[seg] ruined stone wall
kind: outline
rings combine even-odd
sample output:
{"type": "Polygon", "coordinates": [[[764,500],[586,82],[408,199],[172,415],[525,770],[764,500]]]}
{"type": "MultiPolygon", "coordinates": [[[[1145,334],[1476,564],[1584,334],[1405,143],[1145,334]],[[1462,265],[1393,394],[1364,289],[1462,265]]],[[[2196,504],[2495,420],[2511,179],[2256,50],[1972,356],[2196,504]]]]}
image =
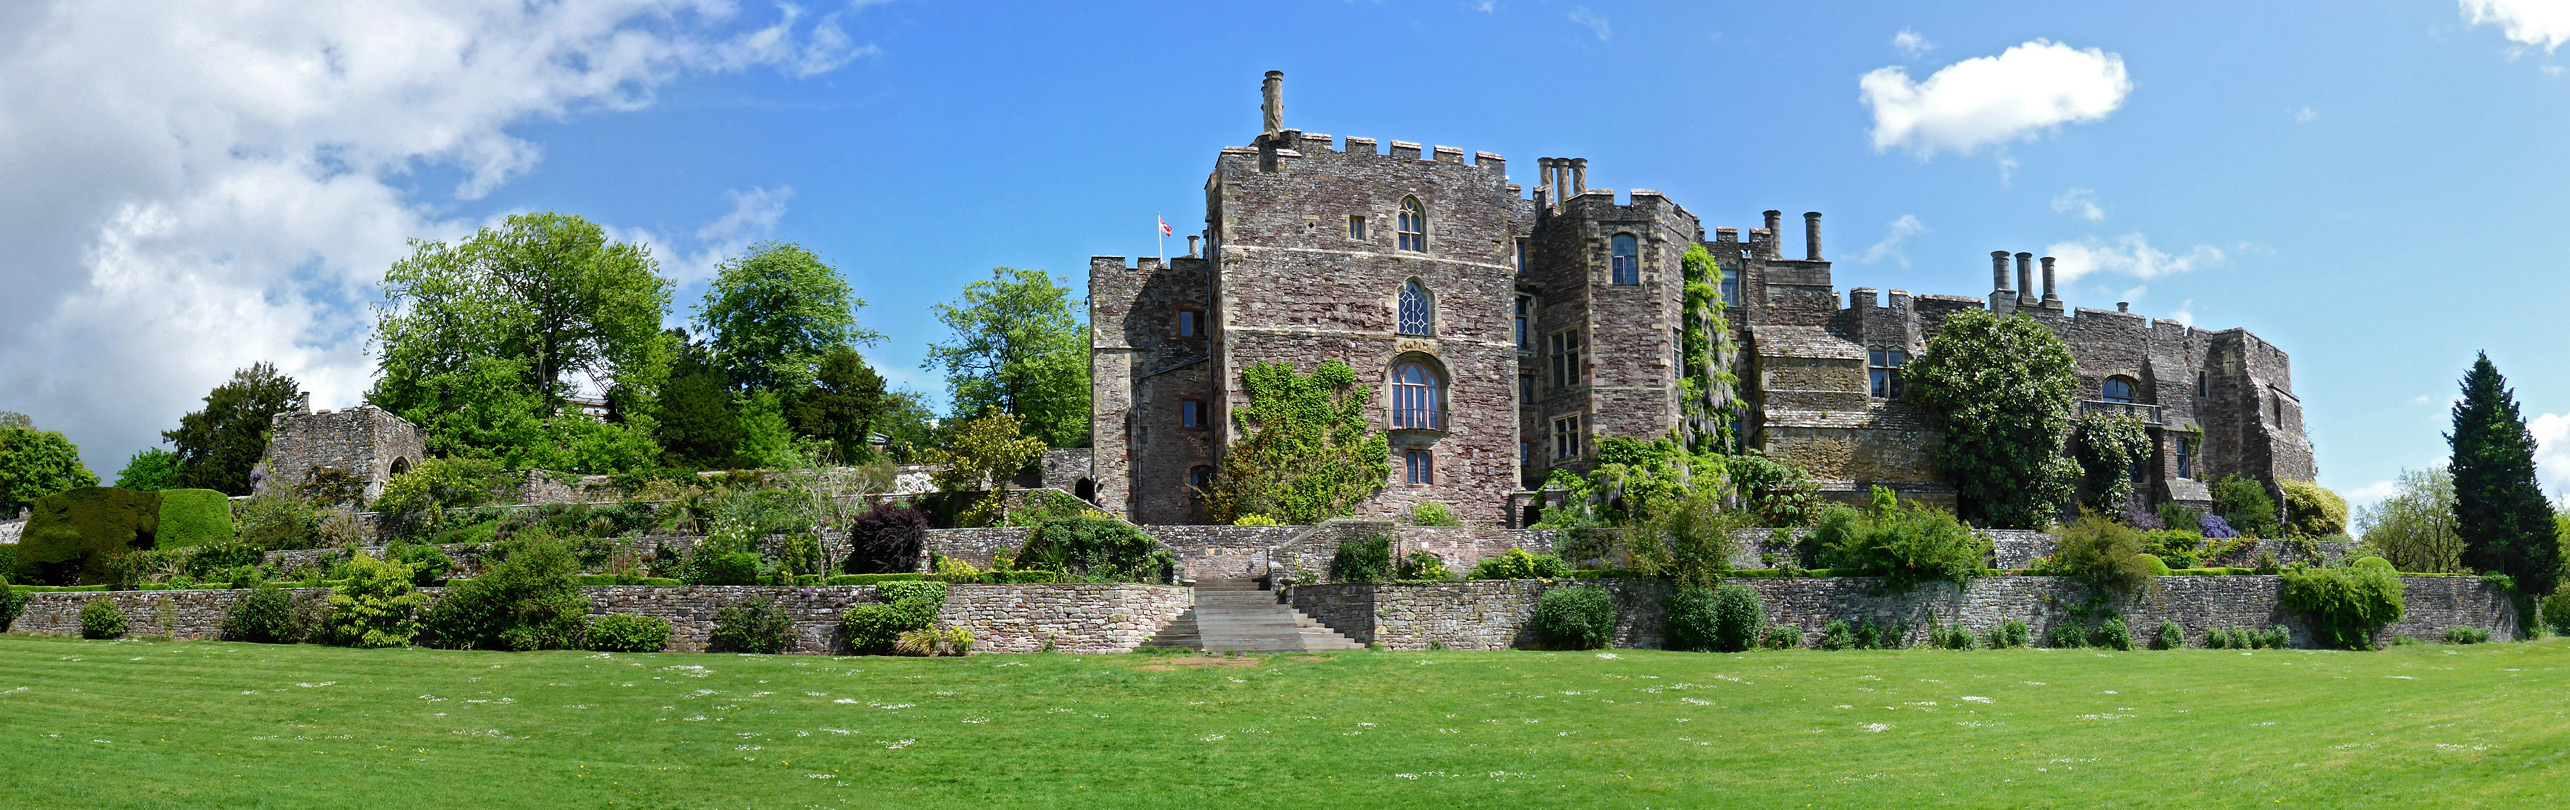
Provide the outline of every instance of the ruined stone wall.
{"type": "MultiPolygon", "coordinates": [[[[1125,584],[1052,584],[1044,585],[953,585],[937,626],[962,626],[974,633],[974,652],[1024,653],[1050,649],[1063,653],[1129,652],[1191,607],[1192,594],[1187,588],[1125,584]]],[[[659,617],[672,623],[669,652],[705,652],[717,613],[725,606],[746,600],[773,599],[793,620],[791,653],[840,655],[849,652],[837,628],[841,616],[851,607],[876,601],[873,586],[768,587],[764,586],[640,587],[583,587],[592,604],[591,615],[621,614],[659,617]]],[[[225,612],[249,590],[110,591],[33,593],[12,633],[79,635],[79,611],[92,599],[110,599],[127,615],[130,635],[200,640],[218,637],[225,612]]],[[[294,597],[308,599],[326,595],[328,589],[290,589],[294,597]]],[[[423,588],[434,600],[447,589],[423,588]]]]}
{"type": "MultiPolygon", "coordinates": [[[[1661,644],[1669,584],[1647,580],[1481,580],[1419,585],[1331,584],[1295,586],[1290,595],[1293,605],[1353,640],[1394,649],[1508,649],[1534,646],[1537,641],[1528,625],[1540,593],[1555,587],[1595,584],[1614,593],[1619,611],[1614,646],[1653,647],[1661,644]]],[[[1804,629],[1806,644],[1816,644],[1820,630],[1832,620],[1909,624],[1912,644],[1924,639],[1930,621],[1982,631],[2012,619],[2028,623],[2039,646],[2055,624],[2087,621],[2070,613],[2090,595],[2086,585],[2057,576],[1980,578],[1960,588],[1948,583],[1928,583],[1906,594],[1879,594],[1873,578],[1737,579],[1759,593],[1770,623],[1804,629]]],[[[2137,641],[2147,639],[2161,621],[2177,621],[2190,645],[2200,645],[2210,630],[2286,625],[2295,647],[2314,646],[2300,617],[2282,607],[2280,576],[2163,577],[2147,592],[2116,597],[2108,604],[2128,622],[2137,641]]],[[[2505,593],[2472,577],[2404,577],[2406,611],[2403,620],[2380,631],[2377,640],[2440,638],[2448,626],[2477,627],[2503,639],[2516,637],[2518,619],[2505,593]]]]}
{"type": "Polygon", "coordinates": [[[420,431],[399,417],[367,404],[339,411],[323,411],[307,414],[277,414],[272,421],[272,438],[256,471],[254,485],[262,491],[278,488],[292,489],[303,485],[314,468],[333,468],[349,472],[365,484],[365,496],[369,501],[379,495],[387,479],[428,457],[420,431]]]}

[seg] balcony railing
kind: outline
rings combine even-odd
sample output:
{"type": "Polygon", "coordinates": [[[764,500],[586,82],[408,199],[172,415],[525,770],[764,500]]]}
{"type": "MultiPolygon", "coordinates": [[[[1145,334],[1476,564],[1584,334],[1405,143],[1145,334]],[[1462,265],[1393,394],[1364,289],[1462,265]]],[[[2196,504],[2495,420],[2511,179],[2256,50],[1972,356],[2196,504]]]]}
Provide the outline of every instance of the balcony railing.
{"type": "Polygon", "coordinates": [[[1391,424],[1394,430],[1429,430],[1442,431],[1446,429],[1447,415],[1445,409],[1432,407],[1390,408],[1391,424]]]}
{"type": "Polygon", "coordinates": [[[2080,402],[2082,415],[2102,414],[2124,416],[2138,419],[2150,425],[2163,425],[2163,415],[2162,406],[2156,405],[2090,400],[2080,402]]]}

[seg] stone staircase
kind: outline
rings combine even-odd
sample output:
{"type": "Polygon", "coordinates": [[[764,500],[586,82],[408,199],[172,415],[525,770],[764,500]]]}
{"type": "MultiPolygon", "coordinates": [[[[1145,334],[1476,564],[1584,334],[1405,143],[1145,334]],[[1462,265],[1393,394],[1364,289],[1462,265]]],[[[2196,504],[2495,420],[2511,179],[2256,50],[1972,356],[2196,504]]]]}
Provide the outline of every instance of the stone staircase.
{"type": "Polygon", "coordinates": [[[1178,648],[1217,652],[1289,652],[1363,649],[1359,645],[1277,599],[1275,592],[1259,590],[1254,582],[1245,580],[1200,581],[1193,588],[1194,606],[1141,646],[1148,648],[1178,648]]]}

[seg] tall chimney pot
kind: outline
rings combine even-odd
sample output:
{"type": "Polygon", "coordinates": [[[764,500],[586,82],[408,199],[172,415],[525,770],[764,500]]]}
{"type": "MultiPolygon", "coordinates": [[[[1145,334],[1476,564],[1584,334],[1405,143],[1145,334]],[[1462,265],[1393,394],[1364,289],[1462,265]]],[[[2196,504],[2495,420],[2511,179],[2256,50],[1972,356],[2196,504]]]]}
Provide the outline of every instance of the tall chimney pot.
{"type": "Polygon", "coordinates": [[[2055,258],[2047,256],[2040,259],[2043,290],[2043,304],[2048,308],[2057,309],[2061,308],[2061,303],[2056,291],[2055,258]]]}
{"type": "Polygon", "coordinates": [[[1188,247],[1186,256],[1189,258],[1199,258],[1199,242],[1202,237],[1199,235],[1191,235],[1187,237],[1188,243],[1188,247]]]}
{"type": "Polygon", "coordinates": [[[2018,303],[2021,308],[2038,306],[2039,302],[2034,291],[2033,267],[2032,263],[2033,255],[2028,251],[2015,253],[2018,291],[2018,303]]]}
{"type": "Polygon", "coordinates": [[[1994,282],[1994,293],[2013,291],[2008,278],[2008,252],[2003,250],[1992,251],[1994,282]]]}
{"type": "Polygon", "coordinates": [[[1284,73],[1279,70],[1266,71],[1262,87],[1262,109],[1264,126],[1263,133],[1274,133],[1283,130],[1281,88],[1284,73]]]}
{"type": "Polygon", "coordinates": [[[1772,209],[1763,212],[1765,228],[1769,235],[1766,257],[1771,258],[1779,258],[1781,254],[1780,242],[1781,234],[1781,211],[1772,209]]]}
{"type": "Polygon", "coordinates": [[[1806,212],[1804,216],[1806,223],[1806,237],[1807,259],[1811,261],[1821,261],[1823,257],[1822,250],[1821,221],[1822,214],[1818,212],[1806,212]]]}
{"type": "Polygon", "coordinates": [[[1572,158],[1567,160],[1571,176],[1571,193],[1575,195],[1585,191],[1585,170],[1587,162],[1587,158],[1572,158]]]}

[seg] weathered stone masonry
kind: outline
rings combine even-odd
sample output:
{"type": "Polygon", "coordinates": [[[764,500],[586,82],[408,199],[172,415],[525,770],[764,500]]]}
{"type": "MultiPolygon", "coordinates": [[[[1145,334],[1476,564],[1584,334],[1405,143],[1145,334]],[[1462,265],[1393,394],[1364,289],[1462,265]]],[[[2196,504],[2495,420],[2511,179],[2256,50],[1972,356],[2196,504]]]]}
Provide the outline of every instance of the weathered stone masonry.
{"type": "Polygon", "coordinates": [[[351,474],[365,484],[364,497],[370,501],[381,494],[385,482],[428,456],[420,431],[405,420],[373,406],[362,405],[334,412],[279,414],[272,420],[272,437],[257,471],[257,487],[263,491],[276,488],[290,490],[303,484],[314,468],[334,468],[351,474]]]}

